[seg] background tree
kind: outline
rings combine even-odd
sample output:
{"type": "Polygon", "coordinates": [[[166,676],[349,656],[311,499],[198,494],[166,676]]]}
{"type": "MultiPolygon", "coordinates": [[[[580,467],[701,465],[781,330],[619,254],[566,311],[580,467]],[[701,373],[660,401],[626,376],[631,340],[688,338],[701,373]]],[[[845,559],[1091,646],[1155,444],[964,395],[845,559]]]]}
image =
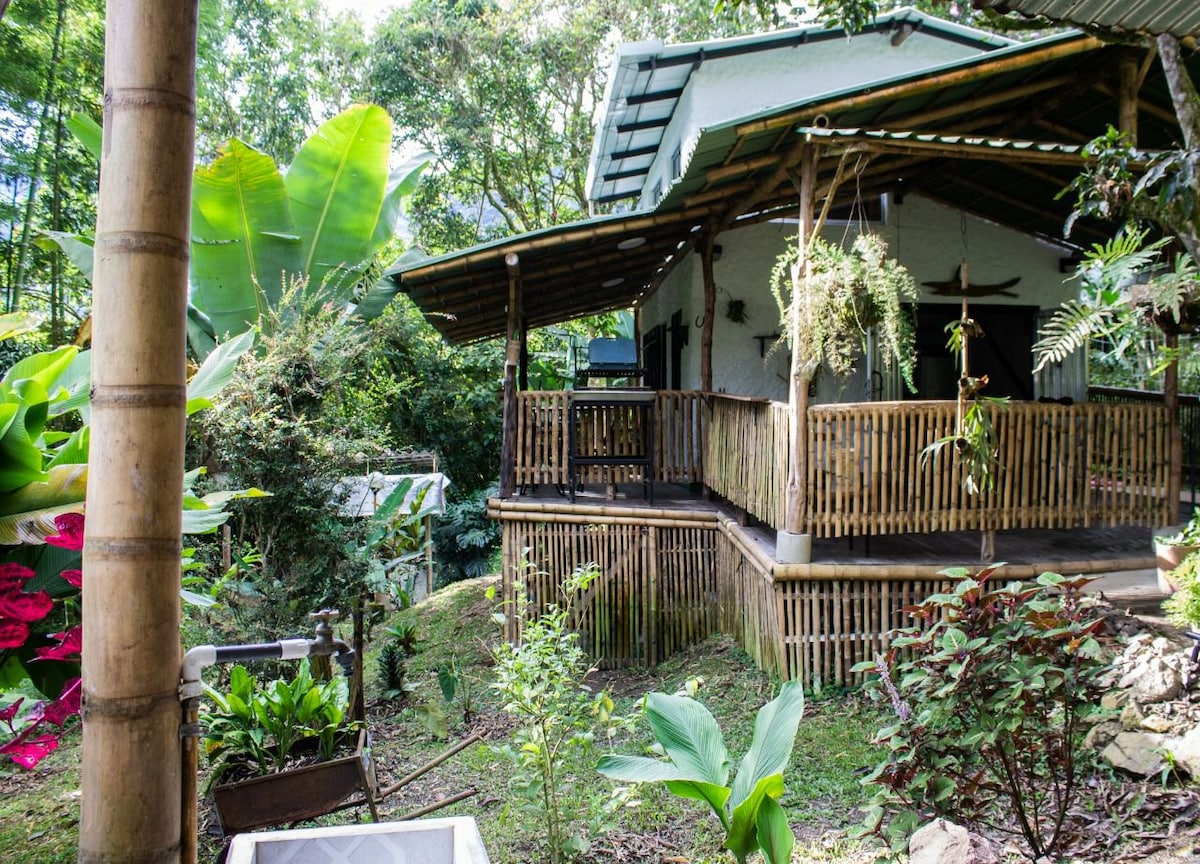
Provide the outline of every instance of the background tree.
{"type": "Polygon", "coordinates": [[[571,221],[586,214],[586,171],[594,129],[594,112],[604,92],[607,56],[618,42],[654,36],[675,42],[747,31],[751,24],[712,16],[709,0],[661,5],[644,0],[622,3],[517,0],[511,4],[419,0],[395,11],[378,28],[372,46],[371,99],[389,110],[413,140],[437,155],[436,173],[413,200],[412,224],[417,243],[430,252],[453,250],[485,240],[571,221]]]}
{"type": "Polygon", "coordinates": [[[197,79],[197,157],[208,162],[228,139],[237,137],[274,156],[283,165],[289,164],[300,145],[321,121],[364,99],[367,45],[361,22],[352,14],[331,15],[318,0],[201,0],[197,79]]]}
{"type": "Polygon", "coordinates": [[[42,230],[78,231],[94,224],[97,175],[94,162],[75,144],[66,126],[76,111],[98,114],[102,64],[103,0],[26,0],[12,7],[0,22],[0,151],[0,281],[6,310],[28,309],[43,315],[50,344],[59,344],[72,338],[77,323],[86,315],[90,292],[84,278],[63,263],[57,249],[40,243],[42,230]]]}

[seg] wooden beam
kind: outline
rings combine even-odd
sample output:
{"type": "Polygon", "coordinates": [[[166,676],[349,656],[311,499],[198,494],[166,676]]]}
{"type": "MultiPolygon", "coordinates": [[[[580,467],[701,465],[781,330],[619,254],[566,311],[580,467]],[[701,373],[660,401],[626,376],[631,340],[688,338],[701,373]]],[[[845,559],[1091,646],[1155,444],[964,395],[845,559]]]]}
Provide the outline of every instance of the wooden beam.
{"type": "Polygon", "coordinates": [[[1130,146],[1136,147],[1138,139],[1138,81],[1138,61],[1132,49],[1122,50],[1118,58],[1117,75],[1117,97],[1118,129],[1125,137],[1130,146]]]}
{"type": "Polygon", "coordinates": [[[713,265],[715,242],[717,234],[715,222],[710,222],[706,227],[703,241],[700,246],[701,251],[704,298],[704,317],[701,332],[701,389],[705,392],[713,392],[713,378],[712,361],[714,325],[716,301],[716,286],[713,265]]]}

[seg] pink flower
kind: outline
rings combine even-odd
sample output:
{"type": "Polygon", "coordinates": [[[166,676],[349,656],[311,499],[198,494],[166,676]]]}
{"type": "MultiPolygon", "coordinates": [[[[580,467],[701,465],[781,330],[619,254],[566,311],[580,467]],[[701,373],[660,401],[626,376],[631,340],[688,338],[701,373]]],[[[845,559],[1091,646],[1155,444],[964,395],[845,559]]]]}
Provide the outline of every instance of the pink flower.
{"type": "Polygon", "coordinates": [[[43,660],[78,660],[82,647],[82,629],[79,625],[61,633],[50,634],[51,638],[60,639],[59,644],[51,647],[36,648],[37,658],[43,660]]]}
{"type": "Polygon", "coordinates": [[[45,719],[54,724],[61,727],[68,718],[79,713],[81,705],[81,679],[77,677],[68,681],[57,699],[45,707],[44,712],[45,719]]]}
{"type": "Polygon", "coordinates": [[[69,584],[77,588],[82,588],[83,575],[81,570],[77,569],[66,569],[60,572],[60,577],[69,584]]]}
{"type": "Polygon", "coordinates": [[[14,763],[31,770],[44,758],[56,749],[59,743],[57,738],[54,734],[48,733],[28,740],[16,738],[0,746],[0,754],[9,755],[14,763]]]}
{"type": "Polygon", "coordinates": [[[84,543],[84,516],[80,513],[71,512],[55,516],[54,523],[59,534],[49,536],[44,540],[47,544],[71,550],[82,550],[84,543]]]}

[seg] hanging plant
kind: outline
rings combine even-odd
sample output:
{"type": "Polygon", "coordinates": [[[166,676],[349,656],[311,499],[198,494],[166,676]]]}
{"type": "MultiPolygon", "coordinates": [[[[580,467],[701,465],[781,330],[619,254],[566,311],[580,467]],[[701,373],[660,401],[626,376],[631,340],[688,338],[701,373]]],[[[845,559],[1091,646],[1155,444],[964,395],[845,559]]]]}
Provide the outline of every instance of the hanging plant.
{"type": "Polygon", "coordinates": [[[730,299],[727,304],[725,315],[730,321],[739,324],[744,324],[748,319],[746,311],[746,305],[744,301],[737,299],[730,299]]]}
{"type": "Polygon", "coordinates": [[[868,330],[874,327],[882,362],[887,369],[896,364],[910,392],[916,392],[913,376],[915,366],[914,331],[910,316],[904,306],[917,300],[917,286],[908,271],[894,259],[886,258],[886,243],[877,234],[858,235],[850,250],[814,238],[809,249],[810,272],[806,279],[792,279],[800,250],[793,244],[778,258],[771,274],[771,289],[780,311],[783,333],[792,334],[792,314],[800,314],[799,345],[789,346],[799,353],[809,379],[823,363],[839,376],[855,372],[855,360],[865,350],[868,330]],[[793,303],[795,286],[803,293],[799,303],[793,303]]]}

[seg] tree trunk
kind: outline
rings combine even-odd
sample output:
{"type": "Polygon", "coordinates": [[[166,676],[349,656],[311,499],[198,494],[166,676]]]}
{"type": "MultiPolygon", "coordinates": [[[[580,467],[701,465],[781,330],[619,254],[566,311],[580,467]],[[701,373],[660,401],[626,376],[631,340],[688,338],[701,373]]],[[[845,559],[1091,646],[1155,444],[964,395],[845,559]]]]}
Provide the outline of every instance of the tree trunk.
{"type": "Polygon", "coordinates": [[[24,210],[22,231],[17,256],[17,264],[11,281],[9,295],[7,299],[7,311],[14,312],[19,309],[21,296],[27,276],[28,263],[32,239],[32,233],[38,195],[41,186],[40,175],[47,134],[47,123],[52,107],[57,101],[56,75],[61,59],[67,0],[58,0],[56,24],[52,45],[52,51],[47,74],[42,111],[40,116],[29,190],[24,210]]]}
{"type": "Polygon", "coordinates": [[[84,565],[88,586],[83,595],[83,738],[82,805],[78,861],[83,864],[168,864],[179,861],[181,836],[179,658],[181,512],[186,389],[185,324],[193,134],[197,3],[154,0],[109,0],[106,12],[104,143],[95,243],[92,426],[84,565]]]}

